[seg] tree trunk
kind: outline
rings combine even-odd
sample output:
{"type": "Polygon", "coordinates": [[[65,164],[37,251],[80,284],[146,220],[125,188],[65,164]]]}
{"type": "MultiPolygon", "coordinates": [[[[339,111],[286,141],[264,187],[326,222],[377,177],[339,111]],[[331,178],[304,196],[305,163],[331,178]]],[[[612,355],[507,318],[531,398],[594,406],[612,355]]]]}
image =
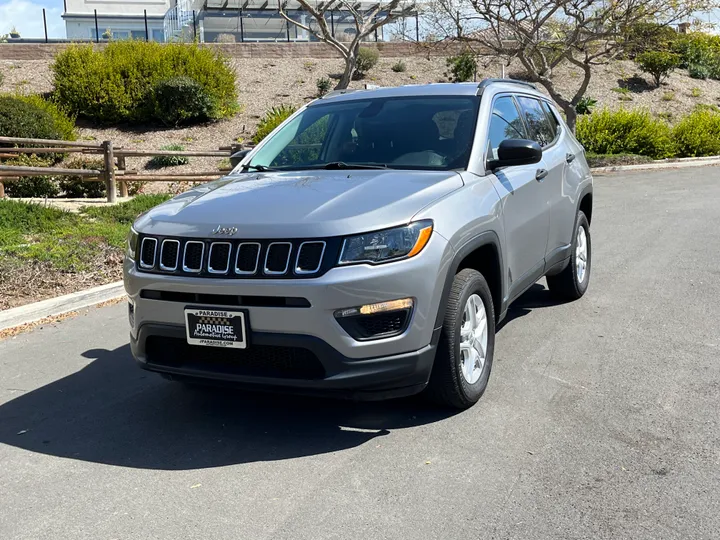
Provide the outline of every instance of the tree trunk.
{"type": "Polygon", "coordinates": [[[574,106],[571,104],[563,107],[563,110],[566,116],[566,122],[572,133],[574,134],[576,129],[577,117],[578,116],[574,106]]]}
{"type": "Polygon", "coordinates": [[[340,79],[335,88],[335,90],[339,90],[348,88],[349,84],[352,79],[353,74],[355,70],[357,58],[355,51],[352,51],[345,59],[345,68],[343,73],[340,79]]]}

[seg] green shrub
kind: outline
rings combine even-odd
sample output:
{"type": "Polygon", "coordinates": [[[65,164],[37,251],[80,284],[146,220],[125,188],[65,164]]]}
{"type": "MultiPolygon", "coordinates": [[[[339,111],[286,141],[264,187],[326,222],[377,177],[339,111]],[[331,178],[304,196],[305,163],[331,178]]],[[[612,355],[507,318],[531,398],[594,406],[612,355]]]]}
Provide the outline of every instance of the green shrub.
{"type": "Polygon", "coordinates": [[[720,110],[713,107],[697,107],[692,113],[684,117],[675,127],[673,133],[676,142],[678,157],[694,157],[716,155],[720,155],[720,110]]]}
{"type": "Polygon", "coordinates": [[[632,97],[630,88],[624,87],[617,87],[610,90],[619,94],[618,100],[622,101],[632,101],[632,97]]]}
{"type": "MultiPolygon", "coordinates": [[[[75,140],[74,122],[56,106],[37,95],[0,95],[0,136],[29,138],[71,140],[75,140]]],[[[62,159],[62,155],[46,154],[41,161],[41,165],[57,162],[62,159]]]]}
{"type": "Polygon", "coordinates": [[[475,55],[469,50],[458,55],[447,58],[446,64],[449,71],[444,74],[453,82],[462,82],[469,81],[473,79],[477,70],[477,63],[475,55]]]}
{"type": "Polygon", "coordinates": [[[636,60],[641,70],[652,75],[654,82],[657,88],[680,63],[680,56],[674,53],[663,51],[647,51],[638,55],[636,60]]]}
{"type": "Polygon", "coordinates": [[[399,60],[399,61],[392,65],[391,68],[392,71],[398,73],[405,72],[407,68],[406,69],[406,64],[401,60],[399,60]]]}
{"type": "Polygon", "coordinates": [[[710,67],[708,65],[697,63],[693,63],[688,66],[688,73],[691,78],[704,80],[710,77],[711,71],[710,67]]]}
{"type": "Polygon", "coordinates": [[[296,108],[293,106],[284,104],[279,106],[271,108],[261,119],[257,128],[256,133],[252,139],[253,143],[257,144],[261,141],[271,132],[285,120],[295,112],[296,108]]]}
{"type": "Polygon", "coordinates": [[[326,77],[323,77],[316,80],[317,94],[319,97],[324,96],[331,89],[332,83],[330,79],[326,77]]]}
{"type": "MultiPolygon", "coordinates": [[[[146,166],[146,168],[153,169],[177,166],[188,164],[190,160],[185,156],[166,156],[162,155],[160,156],[155,156],[150,160],[146,166]]],[[[161,150],[166,151],[175,151],[177,152],[186,150],[184,146],[177,144],[172,144],[161,147],[161,150]]]]}
{"type": "Polygon", "coordinates": [[[148,123],[156,121],[154,92],[158,83],[177,77],[188,77],[197,83],[204,91],[211,103],[211,120],[232,116],[238,109],[235,85],[235,75],[227,60],[214,50],[193,45],[174,43],[163,44],[133,40],[112,41],[102,50],[95,50],[92,45],[72,45],[57,55],[51,67],[54,75],[54,97],[58,103],[73,113],[104,123],[148,123]]]}
{"type": "Polygon", "coordinates": [[[0,85],[1,87],[4,81],[4,75],[2,71],[0,71],[0,85]]]}
{"type": "Polygon", "coordinates": [[[675,97],[675,93],[671,91],[667,92],[666,92],[661,96],[661,100],[664,101],[673,101],[675,97]]]}
{"type": "MultiPolygon", "coordinates": [[[[17,180],[11,181],[4,183],[6,195],[10,197],[25,197],[50,198],[57,197],[60,191],[55,177],[51,175],[43,176],[21,177],[17,180]]],[[[22,154],[11,160],[4,161],[3,164],[10,165],[37,167],[47,166],[48,162],[45,156],[41,157],[22,154]]]]}
{"type": "MultiPolygon", "coordinates": [[[[60,189],[67,198],[98,198],[105,197],[106,193],[106,187],[104,181],[91,181],[79,176],[59,176],[58,181],[60,189]]],[[[92,169],[101,170],[105,167],[102,159],[91,159],[79,157],[68,161],[63,166],[63,168],[76,169],[92,169]]]]}
{"type": "Polygon", "coordinates": [[[578,120],[576,128],[576,135],[587,151],[597,154],[633,154],[649,156],[654,159],[659,159],[670,157],[674,154],[674,146],[671,128],[667,123],[662,120],[654,118],[647,110],[627,110],[621,109],[614,112],[606,109],[587,116],[581,116],[578,120]]]}
{"type": "Polygon", "coordinates": [[[646,51],[662,51],[672,49],[678,38],[679,34],[670,26],[651,22],[641,22],[631,25],[625,33],[624,40],[624,50],[628,57],[633,58],[646,51]]]}
{"type": "Polygon", "coordinates": [[[597,100],[587,96],[581,98],[578,102],[575,107],[576,112],[580,115],[591,114],[592,110],[597,104],[597,100]]]}
{"type": "Polygon", "coordinates": [[[355,69],[354,78],[359,79],[363,78],[379,61],[379,52],[377,49],[364,47],[359,47],[355,69]]]}
{"type": "Polygon", "coordinates": [[[187,76],[178,76],[158,81],[153,88],[154,112],[155,118],[164,124],[170,126],[196,122],[206,122],[215,116],[212,100],[207,92],[198,82],[187,76]]]}

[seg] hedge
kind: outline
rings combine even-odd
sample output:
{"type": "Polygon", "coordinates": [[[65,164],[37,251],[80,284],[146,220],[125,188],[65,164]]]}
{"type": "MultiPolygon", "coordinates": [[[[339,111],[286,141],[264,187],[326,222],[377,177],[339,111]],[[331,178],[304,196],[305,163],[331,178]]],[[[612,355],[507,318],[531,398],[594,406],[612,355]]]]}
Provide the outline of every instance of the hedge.
{"type": "Polygon", "coordinates": [[[91,45],[72,45],[56,56],[51,68],[54,75],[54,100],[72,113],[106,124],[126,123],[131,124],[155,123],[174,124],[180,122],[215,120],[231,116],[238,110],[234,71],[230,66],[227,59],[215,51],[193,44],[148,42],[127,40],[112,42],[102,49],[97,50],[91,45]],[[200,115],[185,111],[178,115],[168,115],[167,98],[161,98],[162,104],[155,97],[160,88],[166,97],[167,87],[182,84],[182,91],[192,92],[201,110],[200,115]],[[196,84],[203,92],[191,89],[196,84]],[[181,84],[177,77],[183,77],[181,84]]]}

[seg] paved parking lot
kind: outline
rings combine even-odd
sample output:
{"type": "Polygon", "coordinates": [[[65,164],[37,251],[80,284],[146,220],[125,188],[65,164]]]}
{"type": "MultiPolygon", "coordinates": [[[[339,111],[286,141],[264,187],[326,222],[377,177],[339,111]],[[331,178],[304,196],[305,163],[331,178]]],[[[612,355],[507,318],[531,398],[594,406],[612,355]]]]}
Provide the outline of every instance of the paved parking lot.
{"type": "Polygon", "coordinates": [[[135,368],[129,353],[124,306],[117,304],[0,343],[0,538],[7,539],[323,539],[630,538],[634,539],[719,538],[720,522],[720,167],[597,177],[593,221],[594,266],[590,290],[580,302],[557,305],[540,282],[517,302],[497,336],[495,362],[488,392],[477,406],[460,414],[439,413],[415,400],[367,404],[188,390],[135,368]]]}

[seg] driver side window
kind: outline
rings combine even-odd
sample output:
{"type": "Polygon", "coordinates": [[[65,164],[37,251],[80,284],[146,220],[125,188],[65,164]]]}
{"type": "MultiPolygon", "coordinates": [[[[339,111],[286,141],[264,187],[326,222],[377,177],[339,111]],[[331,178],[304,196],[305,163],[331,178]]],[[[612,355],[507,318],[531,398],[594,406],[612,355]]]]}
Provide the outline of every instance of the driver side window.
{"type": "Polygon", "coordinates": [[[508,139],[528,139],[525,126],[518,110],[514,99],[510,96],[502,96],[495,100],[491,115],[488,137],[488,150],[487,161],[498,160],[498,148],[501,142],[508,139]]]}

